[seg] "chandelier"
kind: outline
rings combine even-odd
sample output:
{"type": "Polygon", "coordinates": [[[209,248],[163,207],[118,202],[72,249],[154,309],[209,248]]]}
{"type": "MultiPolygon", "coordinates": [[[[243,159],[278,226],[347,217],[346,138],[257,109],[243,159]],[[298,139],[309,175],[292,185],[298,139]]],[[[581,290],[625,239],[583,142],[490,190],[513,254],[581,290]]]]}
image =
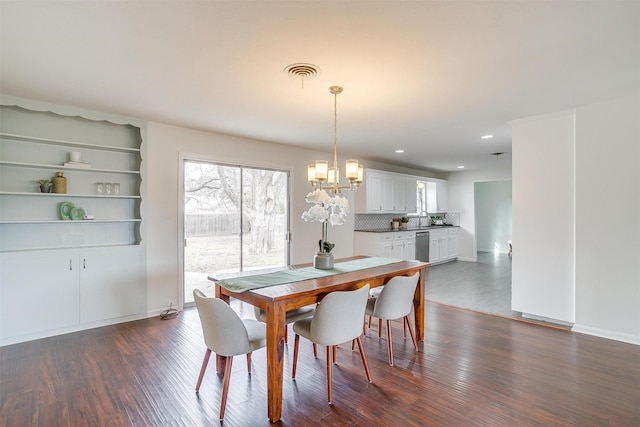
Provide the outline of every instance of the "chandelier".
{"type": "Polygon", "coordinates": [[[308,166],[308,180],[314,189],[322,190],[323,182],[327,184],[331,192],[335,194],[339,193],[341,189],[349,189],[355,191],[360,183],[362,183],[364,175],[364,166],[357,161],[352,159],[346,161],[345,170],[345,175],[350,185],[340,186],[339,182],[340,178],[337,160],[337,95],[343,92],[343,88],[339,86],[331,86],[329,89],[334,96],[334,133],[333,156],[333,167],[329,167],[329,162],[325,160],[317,160],[315,163],[308,166]]]}

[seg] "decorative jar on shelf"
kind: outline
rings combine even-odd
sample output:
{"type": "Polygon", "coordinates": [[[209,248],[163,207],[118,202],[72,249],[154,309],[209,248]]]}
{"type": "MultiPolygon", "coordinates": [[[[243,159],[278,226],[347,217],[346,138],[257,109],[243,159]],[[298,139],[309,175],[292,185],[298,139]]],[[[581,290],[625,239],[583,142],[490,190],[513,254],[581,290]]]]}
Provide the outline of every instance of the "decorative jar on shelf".
{"type": "Polygon", "coordinates": [[[67,178],[63,176],[63,172],[58,172],[57,171],[56,176],[54,176],[52,180],[53,186],[52,191],[53,193],[66,194],[67,192],[67,178]]]}

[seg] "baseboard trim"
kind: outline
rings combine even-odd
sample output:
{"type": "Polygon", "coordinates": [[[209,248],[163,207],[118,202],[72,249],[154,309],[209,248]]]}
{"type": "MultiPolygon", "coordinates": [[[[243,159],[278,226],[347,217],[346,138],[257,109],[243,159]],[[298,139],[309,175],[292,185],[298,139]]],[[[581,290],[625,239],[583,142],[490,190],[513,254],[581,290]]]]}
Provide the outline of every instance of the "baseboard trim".
{"type": "Polygon", "coordinates": [[[636,345],[640,345],[640,336],[635,336],[630,334],[626,334],[608,330],[581,325],[576,324],[572,329],[572,332],[582,333],[585,334],[614,340],[636,345]]]}

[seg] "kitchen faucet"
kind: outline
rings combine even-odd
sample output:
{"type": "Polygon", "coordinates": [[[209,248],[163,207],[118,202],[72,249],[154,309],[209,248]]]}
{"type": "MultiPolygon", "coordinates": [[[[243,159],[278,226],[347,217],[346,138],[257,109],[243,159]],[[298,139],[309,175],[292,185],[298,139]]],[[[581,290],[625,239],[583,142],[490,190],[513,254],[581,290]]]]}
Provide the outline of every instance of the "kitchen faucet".
{"type": "Polygon", "coordinates": [[[428,216],[428,212],[426,210],[421,212],[420,211],[419,217],[418,228],[422,228],[421,221],[423,217],[423,214],[425,214],[425,216],[428,216]]]}

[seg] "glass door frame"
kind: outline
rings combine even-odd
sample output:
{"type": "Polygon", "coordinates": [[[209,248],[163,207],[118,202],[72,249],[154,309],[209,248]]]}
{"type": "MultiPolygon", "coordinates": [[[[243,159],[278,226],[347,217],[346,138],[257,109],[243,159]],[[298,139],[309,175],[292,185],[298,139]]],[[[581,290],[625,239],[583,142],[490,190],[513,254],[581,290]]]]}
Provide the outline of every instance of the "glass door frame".
{"type": "MultiPolygon", "coordinates": [[[[192,154],[179,152],[178,179],[178,237],[177,241],[178,263],[178,310],[182,311],[186,307],[194,306],[193,302],[185,305],[184,291],[185,293],[185,248],[186,242],[184,222],[185,185],[184,174],[185,170],[184,166],[187,161],[206,163],[234,167],[256,169],[272,170],[286,173],[286,184],[287,202],[285,208],[286,229],[284,250],[285,252],[285,265],[290,264],[291,248],[291,207],[292,187],[291,183],[292,167],[288,166],[269,164],[259,164],[247,162],[240,162],[208,156],[203,154],[192,154]]],[[[240,237],[241,249],[240,260],[242,263],[242,225],[241,227],[240,237]]],[[[242,172],[240,175],[240,185],[242,189],[242,172]]],[[[240,203],[240,212],[242,215],[242,197],[240,203]]]]}

